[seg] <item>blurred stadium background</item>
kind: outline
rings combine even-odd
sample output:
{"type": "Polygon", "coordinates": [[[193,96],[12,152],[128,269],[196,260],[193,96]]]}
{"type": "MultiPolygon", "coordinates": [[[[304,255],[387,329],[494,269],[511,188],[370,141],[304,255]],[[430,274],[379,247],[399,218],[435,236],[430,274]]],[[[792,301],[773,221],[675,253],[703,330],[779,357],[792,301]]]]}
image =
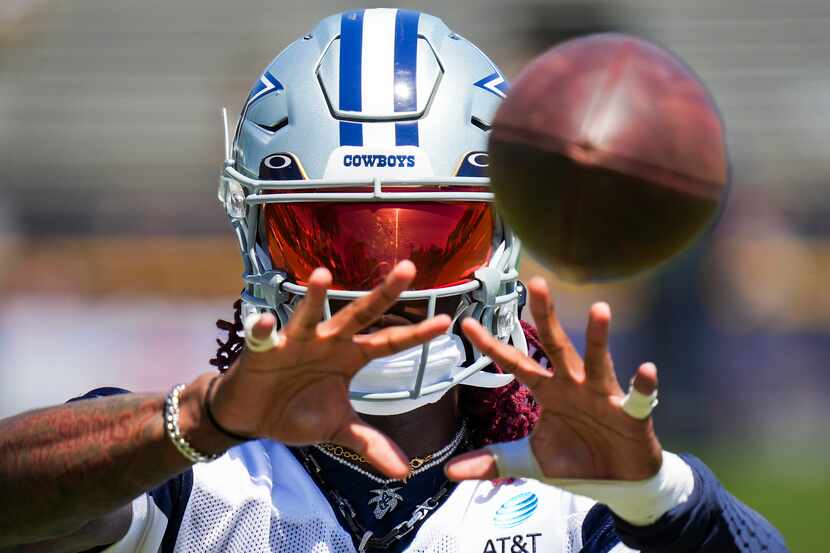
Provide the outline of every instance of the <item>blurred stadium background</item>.
{"type": "MultiPolygon", "coordinates": [[[[214,319],[228,316],[240,286],[238,254],[214,194],[222,158],[221,106],[236,114],[258,72],[290,41],[308,31],[320,17],[355,6],[346,3],[309,0],[297,5],[261,0],[75,0],[1,0],[0,19],[0,416],[61,401],[100,385],[118,385],[135,390],[160,390],[208,369],[214,349],[214,319]]],[[[656,417],[666,447],[693,450],[713,466],[735,494],[763,512],[783,530],[794,552],[826,551],[830,538],[826,524],[830,436],[830,221],[830,71],[830,5],[823,0],[625,1],[414,1],[407,6],[440,16],[455,30],[477,43],[512,77],[531,57],[561,40],[591,31],[622,30],[657,40],[683,56],[711,88],[728,126],[734,177],[732,195],[718,227],[691,252],[658,273],[621,284],[575,288],[557,284],[557,301],[578,340],[588,304],[604,298],[615,308],[614,349],[623,379],[645,358],[661,367],[662,406],[656,417]]],[[[523,260],[523,273],[541,272],[531,259],[523,260]]]]}

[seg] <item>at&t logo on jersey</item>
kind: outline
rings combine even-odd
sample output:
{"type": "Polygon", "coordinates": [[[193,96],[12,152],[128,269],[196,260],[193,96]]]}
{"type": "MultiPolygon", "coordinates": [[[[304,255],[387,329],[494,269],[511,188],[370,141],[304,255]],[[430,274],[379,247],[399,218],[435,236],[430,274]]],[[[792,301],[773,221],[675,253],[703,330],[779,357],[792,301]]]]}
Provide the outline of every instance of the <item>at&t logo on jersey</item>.
{"type": "Polygon", "coordinates": [[[410,168],[415,167],[415,155],[385,154],[344,154],[342,163],[344,167],[373,167],[384,168],[386,167],[393,168],[397,167],[402,168],[410,168]]]}
{"type": "Polygon", "coordinates": [[[544,553],[540,550],[537,552],[537,539],[543,534],[539,532],[526,534],[510,535],[496,538],[488,539],[482,553],[544,553]]]}
{"type": "Polygon", "coordinates": [[[519,525],[531,517],[538,507],[538,499],[535,493],[531,492],[524,492],[513,497],[504,503],[498,508],[493,517],[493,522],[496,527],[503,528],[511,528],[519,525]]]}
{"type": "MultiPolygon", "coordinates": [[[[517,527],[529,519],[537,509],[539,502],[537,495],[531,491],[517,494],[500,505],[493,515],[493,526],[506,529],[517,527]]],[[[504,536],[488,539],[481,553],[537,553],[537,538],[543,535],[539,532],[530,532],[504,536]]]]}

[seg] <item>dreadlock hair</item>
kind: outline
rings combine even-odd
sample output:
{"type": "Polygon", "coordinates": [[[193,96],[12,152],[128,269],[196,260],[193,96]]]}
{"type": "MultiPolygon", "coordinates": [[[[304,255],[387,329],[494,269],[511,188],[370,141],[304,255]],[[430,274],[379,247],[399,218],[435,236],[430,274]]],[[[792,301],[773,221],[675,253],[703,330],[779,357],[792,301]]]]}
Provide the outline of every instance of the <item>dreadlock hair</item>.
{"type": "MultiPolygon", "coordinates": [[[[472,444],[478,448],[494,443],[517,440],[530,434],[540,415],[541,407],[534,399],[528,387],[515,380],[509,384],[498,388],[482,388],[471,386],[460,386],[459,405],[462,414],[467,420],[472,444]]],[[[536,329],[524,321],[520,321],[528,343],[528,354],[545,367],[549,364],[541,348],[536,329]]],[[[500,373],[505,372],[495,363],[486,369],[500,373]]]]}
{"type": "MultiPolygon", "coordinates": [[[[469,386],[460,386],[459,405],[462,415],[467,421],[471,444],[476,449],[492,443],[516,440],[528,436],[540,416],[541,408],[527,387],[515,380],[509,384],[498,388],[480,388],[469,386]]],[[[209,362],[223,373],[231,367],[244,347],[243,324],[241,317],[241,300],[237,300],[234,304],[233,322],[219,320],[215,323],[219,330],[227,333],[225,340],[217,339],[218,348],[217,355],[209,362]]],[[[525,321],[521,322],[528,344],[529,355],[545,367],[550,365],[541,348],[536,329],[525,321]]],[[[495,364],[487,369],[500,373],[504,372],[495,364]]]]}
{"type": "Polygon", "coordinates": [[[241,317],[241,309],[242,299],[237,299],[233,305],[234,309],[233,322],[226,321],[222,319],[216,320],[216,326],[219,330],[227,333],[225,340],[217,338],[216,341],[218,345],[216,356],[209,361],[210,364],[217,367],[220,373],[224,373],[231,367],[238,357],[244,346],[244,338],[239,334],[245,329],[241,317]]]}

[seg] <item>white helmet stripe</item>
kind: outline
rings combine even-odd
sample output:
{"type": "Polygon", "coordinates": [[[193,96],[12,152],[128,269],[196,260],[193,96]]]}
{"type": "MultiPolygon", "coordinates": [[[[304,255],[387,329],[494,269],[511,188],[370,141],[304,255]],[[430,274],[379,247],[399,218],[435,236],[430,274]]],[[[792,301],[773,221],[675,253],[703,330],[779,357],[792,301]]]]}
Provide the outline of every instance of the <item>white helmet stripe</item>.
{"type": "MultiPolygon", "coordinates": [[[[385,113],[391,113],[394,109],[394,78],[395,24],[397,9],[372,9],[364,12],[363,25],[362,60],[362,81],[361,86],[363,112],[368,114],[385,113]]],[[[382,146],[394,146],[394,142],[380,145],[382,146]]]]}
{"type": "Polygon", "coordinates": [[[363,128],[363,146],[369,148],[380,148],[387,149],[395,146],[396,140],[395,122],[368,122],[362,124],[363,128]]]}

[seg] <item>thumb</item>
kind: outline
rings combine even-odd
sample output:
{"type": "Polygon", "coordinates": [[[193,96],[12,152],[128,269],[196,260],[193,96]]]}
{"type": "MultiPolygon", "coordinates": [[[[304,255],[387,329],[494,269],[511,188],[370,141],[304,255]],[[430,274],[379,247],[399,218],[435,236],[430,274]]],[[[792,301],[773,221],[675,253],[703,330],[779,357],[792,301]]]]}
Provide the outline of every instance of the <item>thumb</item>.
{"type": "Polygon", "coordinates": [[[471,480],[492,480],[499,477],[499,472],[495,457],[489,449],[480,449],[474,451],[462,454],[451,459],[445,467],[445,473],[449,479],[454,481],[471,480]]]}
{"type": "Polygon", "coordinates": [[[245,340],[247,350],[259,353],[269,351],[279,344],[280,338],[276,331],[277,323],[275,316],[269,312],[259,313],[249,315],[244,324],[245,340]]]}
{"type": "Polygon", "coordinates": [[[262,369],[267,368],[271,356],[263,355],[281,344],[283,337],[277,333],[277,321],[275,316],[267,311],[263,313],[255,313],[248,316],[244,323],[244,332],[245,346],[240,356],[238,363],[240,367],[262,369]]]}
{"type": "Polygon", "coordinates": [[[389,437],[361,419],[353,412],[351,418],[337,432],[332,441],[348,448],[358,453],[381,472],[391,478],[400,479],[406,478],[410,471],[408,460],[398,445],[389,437]]]}
{"type": "Polygon", "coordinates": [[[251,315],[246,322],[251,331],[251,339],[261,342],[268,338],[276,327],[276,319],[273,314],[267,312],[257,315],[251,315]]]}
{"type": "Polygon", "coordinates": [[[447,465],[446,472],[448,477],[453,480],[474,479],[494,479],[500,477],[525,477],[542,480],[544,476],[532,450],[529,437],[525,437],[518,440],[491,444],[485,448],[456,457],[447,465]]]}

